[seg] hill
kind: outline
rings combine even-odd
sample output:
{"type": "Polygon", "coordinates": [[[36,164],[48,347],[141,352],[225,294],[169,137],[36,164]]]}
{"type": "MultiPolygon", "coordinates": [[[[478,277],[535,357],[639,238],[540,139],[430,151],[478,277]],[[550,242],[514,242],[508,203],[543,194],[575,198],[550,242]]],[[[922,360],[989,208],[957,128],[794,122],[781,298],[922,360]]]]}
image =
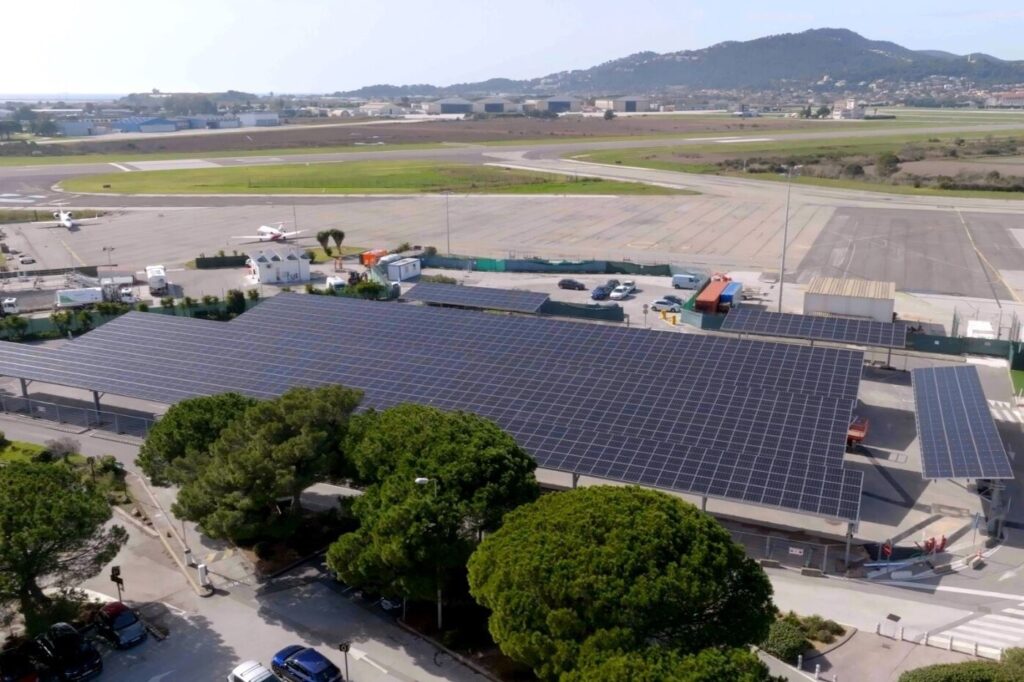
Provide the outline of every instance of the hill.
{"type": "Polygon", "coordinates": [[[764,37],[748,41],[728,41],[701,49],[666,53],[642,52],[583,70],[566,71],[528,80],[492,79],[484,82],[456,84],[442,87],[430,85],[408,86],[377,85],[341,94],[366,97],[417,95],[437,96],[500,93],[517,94],[565,92],[590,93],[660,91],[671,87],[764,89],[786,85],[814,84],[824,77],[856,83],[878,80],[919,80],[931,75],[965,77],[978,83],[1024,82],[1024,61],[1006,61],[984,54],[958,55],[938,50],[914,51],[891,42],[870,40],[850,30],[824,28],[764,37]]]}

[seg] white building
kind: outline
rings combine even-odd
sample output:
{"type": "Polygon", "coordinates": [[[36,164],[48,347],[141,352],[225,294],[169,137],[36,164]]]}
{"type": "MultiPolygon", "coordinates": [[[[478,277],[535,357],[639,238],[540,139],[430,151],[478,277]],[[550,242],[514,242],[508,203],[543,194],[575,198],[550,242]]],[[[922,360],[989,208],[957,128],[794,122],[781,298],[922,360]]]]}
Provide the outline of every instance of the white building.
{"type": "Polygon", "coordinates": [[[616,112],[626,113],[643,112],[650,110],[650,102],[647,98],[631,96],[624,97],[595,99],[595,108],[602,111],[612,110],[616,112]]]}
{"type": "Polygon", "coordinates": [[[856,99],[851,98],[834,103],[831,116],[835,120],[864,119],[865,115],[865,107],[863,103],[859,103],[856,99]]]}
{"type": "Polygon", "coordinates": [[[553,96],[542,101],[541,106],[541,110],[556,113],[579,112],[581,107],[580,100],[572,97],[558,96],[553,96]]]}
{"type": "Polygon", "coordinates": [[[308,257],[301,249],[291,246],[284,245],[280,246],[275,245],[254,250],[248,253],[247,265],[255,282],[262,284],[291,284],[308,282],[310,278],[310,265],[308,257]]]}
{"type": "Polygon", "coordinates": [[[389,102],[369,102],[358,107],[358,113],[369,116],[402,116],[408,113],[407,109],[399,105],[389,102]]]}
{"type": "Polygon", "coordinates": [[[810,283],[804,295],[804,314],[851,317],[874,320],[878,322],[892,322],[893,318],[896,288],[894,282],[890,282],[822,277],[814,277],[810,283]]]}
{"type": "Polygon", "coordinates": [[[469,114],[473,112],[473,103],[466,99],[459,97],[451,97],[437,100],[427,105],[427,113],[432,114],[469,114]]]}
{"type": "Polygon", "coordinates": [[[503,98],[497,97],[488,97],[477,100],[473,102],[473,109],[474,113],[494,114],[519,113],[522,108],[519,104],[503,98]]]}
{"type": "Polygon", "coordinates": [[[280,125],[280,119],[277,112],[246,112],[238,114],[238,119],[243,127],[253,127],[276,126],[280,125]]]}

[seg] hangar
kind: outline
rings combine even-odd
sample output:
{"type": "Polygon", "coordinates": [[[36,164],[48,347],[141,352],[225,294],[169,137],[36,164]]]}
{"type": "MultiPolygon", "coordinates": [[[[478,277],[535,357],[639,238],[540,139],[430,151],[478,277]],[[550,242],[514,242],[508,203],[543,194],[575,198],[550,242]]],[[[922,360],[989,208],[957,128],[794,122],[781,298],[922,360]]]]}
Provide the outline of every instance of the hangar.
{"type": "Polygon", "coordinates": [[[428,113],[435,114],[468,114],[473,112],[474,107],[473,102],[463,98],[457,97],[451,97],[437,100],[428,104],[427,109],[428,113]]]}

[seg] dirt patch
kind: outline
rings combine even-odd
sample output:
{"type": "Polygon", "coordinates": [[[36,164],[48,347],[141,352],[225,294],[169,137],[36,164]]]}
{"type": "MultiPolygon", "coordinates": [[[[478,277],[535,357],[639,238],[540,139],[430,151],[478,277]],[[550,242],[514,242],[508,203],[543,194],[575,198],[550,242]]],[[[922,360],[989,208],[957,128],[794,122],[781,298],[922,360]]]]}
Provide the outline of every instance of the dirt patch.
{"type": "Polygon", "coordinates": [[[622,117],[609,121],[594,117],[565,117],[557,119],[517,118],[498,118],[482,120],[447,120],[386,124],[359,124],[283,127],[271,131],[261,130],[251,134],[243,130],[236,134],[161,136],[150,139],[84,142],[61,145],[62,150],[69,153],[132,153],[225,151],[337,146],[354,146],[360,144],[471,143],[488,141],[591,137],[622,137],[716,132],[738,134],[761,131],[814,127],[813,123],[792,119],[765,119],[754,122],[699,116],[673,117],[622,117]]]}

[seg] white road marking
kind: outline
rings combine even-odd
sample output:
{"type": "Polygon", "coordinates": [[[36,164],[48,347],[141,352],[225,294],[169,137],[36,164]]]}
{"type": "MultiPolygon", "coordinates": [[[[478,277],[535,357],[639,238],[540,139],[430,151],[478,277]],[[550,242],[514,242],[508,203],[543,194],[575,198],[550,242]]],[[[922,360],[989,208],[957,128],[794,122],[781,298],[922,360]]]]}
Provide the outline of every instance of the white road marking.
{"type": "Polygon", "coordinates": [[[175,671],[171,669],[171,671],[160,674],[151,678],[148,682],[159,682],[170,675],[175,671]]]}
{"type": "Polygon", "coordinates": [[[738,143],[749,142],[763,142],[774,141],[774,138],[738,138],[734,139],[727,139],[717,140],[717,143],[722,144],[738,143]]]}
{"type": "Polygon", "coordinates": [[[111,162],[109,164],[125,172],[132,172],[132,169],[123,165],[117,163],[111,162]]]}
{"type": "Polygon", "coordinates": [[[1011,600],[1024,600],[1024,595],[971,589],[958,587],[939,585],[923,585],[916,583],[891,580],[886,581],[877,581],[882,584],[913,589],[922,591],[935,592],[946,592],[1011,600]]]}
{"type": "Polygon", "coordinates": [[[365,651],[351,646],[349,652],[355,660],[359,661],[361,660],[377,669],[382,673],[387,674],[388,670],[369,658],[365,651]]]}
{"type": "Polygon", "coordinates": [[[8,203],[25,204],[29,204],[34,203],[35,200],[31,199],[24,199],[4,198],[0,198],[0,203],[8,203]]]}

